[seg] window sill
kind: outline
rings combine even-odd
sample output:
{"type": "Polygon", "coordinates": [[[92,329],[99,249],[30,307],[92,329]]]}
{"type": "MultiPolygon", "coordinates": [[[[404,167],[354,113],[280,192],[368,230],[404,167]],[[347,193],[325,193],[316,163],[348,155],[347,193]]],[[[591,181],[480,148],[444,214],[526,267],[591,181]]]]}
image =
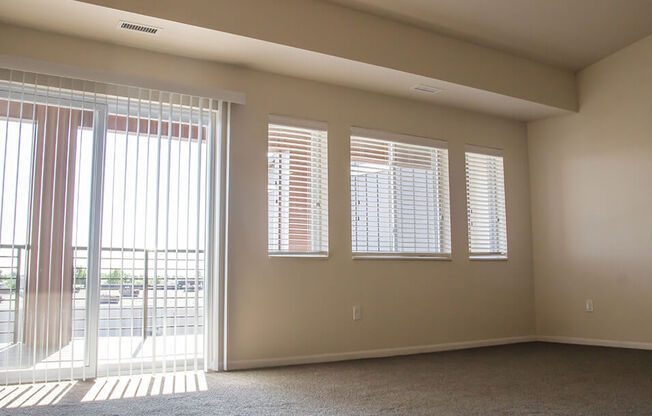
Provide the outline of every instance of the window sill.
{"type": "Polygon", "coordinates": [[[492,256],[494,255],[484,255],[480,256],[469,256],[469,260],[474,261],[507,261],[509,257],[505,256],[499,255],[492,256]]]}
{"type": "Polygon", "coordinates": [[[395,254],[364,254],[361,253],[357,254],[353,254],[352,258],[355,260],[422,260],[433,261],[431,260],[440,261],[452,261],[452,256],[448,255],[429,255],[425,254],[417,255],[395,254]]]}
{"type": "Polygon", "coordinates": [[[324,253],[268,253],[268,258],[295,258],[302,259],[300,258],[311,259],[328,259],[330,254],[324,253]]]}

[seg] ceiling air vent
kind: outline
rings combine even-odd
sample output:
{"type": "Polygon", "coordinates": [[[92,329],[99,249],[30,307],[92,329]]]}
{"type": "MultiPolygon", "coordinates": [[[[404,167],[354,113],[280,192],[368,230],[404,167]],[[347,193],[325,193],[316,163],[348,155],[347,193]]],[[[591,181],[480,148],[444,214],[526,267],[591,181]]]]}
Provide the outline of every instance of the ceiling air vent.
{"type": "Polygon", "coordinates": [[[442,92],[443,90],[432,86],[421,84],[419,84],[412,87],[412,90],[423,93],[432,94],[436,94],[442,92]]]}
{"type": "Polygon", "coordinates": [[[159,30],[159,28],[133,23],[122,21],[121,20],[119,27],[122,29],[136,31],[144,33],[152,34],[156,34],[159,30]]]}

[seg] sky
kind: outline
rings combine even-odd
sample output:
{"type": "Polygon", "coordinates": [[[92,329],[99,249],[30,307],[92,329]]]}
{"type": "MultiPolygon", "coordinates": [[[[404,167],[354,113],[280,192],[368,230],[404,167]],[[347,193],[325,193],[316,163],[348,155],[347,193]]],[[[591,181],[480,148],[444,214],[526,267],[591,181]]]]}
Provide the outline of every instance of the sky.
{"type": "MultiPolygon", "coordinates": [[[[163,250],[186,249],[204,248],[205,231],[206,175],[207,153],[205,142],[200,145],[195,141],[161,139],[122,132],[108,131],[106,136],[102,220],[102,247],[146,248],[163,250]]],[[[0,119],[0,160],[5,161],[0,168],[0,243],[4,245],[23,245],[26,241],[29,209],[30,165],[32,154],[32,123],[0,119]]],[[[78,129],[75,165],[73,246],[88,246],[93,156],[93,133],[91,129],[78,129]]]]}

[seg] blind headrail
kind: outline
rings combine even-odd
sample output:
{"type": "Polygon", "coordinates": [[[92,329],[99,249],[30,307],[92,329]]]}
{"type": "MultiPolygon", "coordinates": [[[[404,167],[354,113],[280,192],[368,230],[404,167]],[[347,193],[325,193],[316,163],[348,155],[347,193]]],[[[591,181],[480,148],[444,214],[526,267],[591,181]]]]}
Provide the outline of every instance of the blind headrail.
{"type": "MultiPolygon", "coordinates": [[[[149,89],[167,93],[204,97],[236,104],[246,104],[246,95],[242,92],[193,85],[171,81],[161,80],[113,71],[99,70],[55,63],[27,58],[4,55],[0,55],[0,79],[8,80],[10,70],[14,72],[14,78],[16,72],[23,72],[52,77],[53,86],[58,86],[59,82],[56,77],[66,78],[79,85],[87,85],[94,84],[94,88],[101,90],[91,92],[99,92],[120,90],[125,91],[136,89],[149,89]]],[[[122,94],[109,94],[126,96],[123,92],[122,94]]],[[[45,83],[40,80],[40,84],[45,83]]]]}

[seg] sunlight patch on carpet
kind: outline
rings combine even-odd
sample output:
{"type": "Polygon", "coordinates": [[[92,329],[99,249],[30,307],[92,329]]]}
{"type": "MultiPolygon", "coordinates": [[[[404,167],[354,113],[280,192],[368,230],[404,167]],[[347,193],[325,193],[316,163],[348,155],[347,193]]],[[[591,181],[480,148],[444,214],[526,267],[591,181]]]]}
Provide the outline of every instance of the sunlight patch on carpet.
{"type": "Polygon", "coordinates": [[[92,386],[81,400],[83,402],[89,402],[132,398],[163,395],[177,394],[206,391],[208,388],[204,371],[191,372],[184,372],[168,373],[149,375],[127,376],[97,378],[92,386]]]}

